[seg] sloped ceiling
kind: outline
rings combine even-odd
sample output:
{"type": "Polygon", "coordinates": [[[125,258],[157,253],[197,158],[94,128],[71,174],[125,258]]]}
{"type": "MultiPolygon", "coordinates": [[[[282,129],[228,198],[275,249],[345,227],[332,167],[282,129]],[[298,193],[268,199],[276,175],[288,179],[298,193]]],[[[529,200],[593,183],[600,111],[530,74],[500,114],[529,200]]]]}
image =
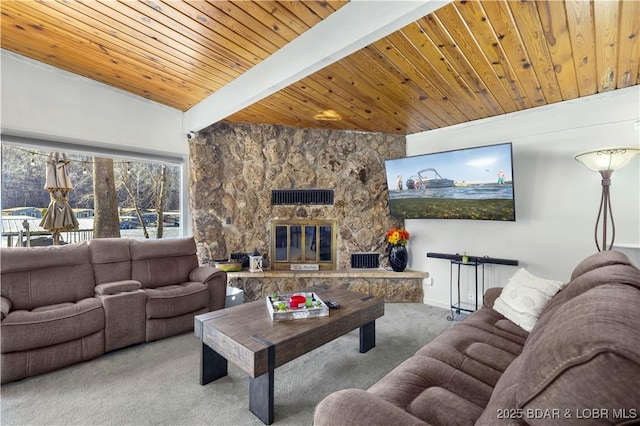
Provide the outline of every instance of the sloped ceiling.
{"type": "MultiPolygon", "coordinates": [[[[233,122],[247,122],[406,134],[411,134],[627,87],[640,83],[640,2],[633,0],[595,0],[501,1],[454,1],[319,69],[221,118],[233,122]]],[[[25,1],[1,0],[1,44],[3,48],[188,113],[209,98],[215,110],[216,93],[290,43],[321,22],[328,26],[340,22],[332,16],[350,3],[346,1],[70,1],[25,1]]],[[[280,65],[284,71],[289,64],[284,60],[280,65]]]]}

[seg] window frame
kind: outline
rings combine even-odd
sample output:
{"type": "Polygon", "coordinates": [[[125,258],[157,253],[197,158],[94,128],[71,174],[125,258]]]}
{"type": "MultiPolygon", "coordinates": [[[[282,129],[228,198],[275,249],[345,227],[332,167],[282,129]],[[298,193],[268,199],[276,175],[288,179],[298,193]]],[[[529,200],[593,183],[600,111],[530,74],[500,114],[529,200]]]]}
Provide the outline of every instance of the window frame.
{"type": "Polygon", "coordinates": [[[7,133],[3,133],[0,138],[0,146],[5,145],[37,150],[56,151],[86,156],[100,156],[117,160],[126,160],[168,164],[179,167],[180,175],[180,198],[179,209],[181,218],[178,233],[180,237],[192,235],[189,204],[188,200],[189,188],[189,165],[188,156],[172,155],[154,151],[148,151],[143,152],[125,149],[119,146],[98,145],[73,143],[62,141],[7,133]]]}

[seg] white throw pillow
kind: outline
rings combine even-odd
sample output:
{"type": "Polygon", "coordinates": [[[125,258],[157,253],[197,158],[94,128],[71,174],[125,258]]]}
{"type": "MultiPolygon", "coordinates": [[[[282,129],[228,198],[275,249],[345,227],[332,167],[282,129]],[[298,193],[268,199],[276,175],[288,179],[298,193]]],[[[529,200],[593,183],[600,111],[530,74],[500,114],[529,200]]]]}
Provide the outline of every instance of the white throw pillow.
{"type": "Polygon", "coordinates": [[[498,312],[528,332],[532,330],[538,318],[549,301],[557,292],[561,290],[565,283],[558,281],[543,279],[530,274],[526,269],[521,268],[511,277],[500,295],[496,300],[493,308],[498,312]]]}

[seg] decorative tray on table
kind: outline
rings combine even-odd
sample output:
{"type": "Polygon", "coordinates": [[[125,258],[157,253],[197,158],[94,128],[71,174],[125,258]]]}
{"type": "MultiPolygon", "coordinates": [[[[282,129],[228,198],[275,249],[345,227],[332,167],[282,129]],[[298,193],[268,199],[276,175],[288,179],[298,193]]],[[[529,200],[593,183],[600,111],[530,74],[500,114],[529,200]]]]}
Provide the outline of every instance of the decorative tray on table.
{"type": "Polygon", "coordinates": [[[294,292],[296,293],[275,294],[266,298],[267,307],[272,320],[276,321],[280,321],[329,316],[329,308],[320,298],[315,292],[294,292]]]}

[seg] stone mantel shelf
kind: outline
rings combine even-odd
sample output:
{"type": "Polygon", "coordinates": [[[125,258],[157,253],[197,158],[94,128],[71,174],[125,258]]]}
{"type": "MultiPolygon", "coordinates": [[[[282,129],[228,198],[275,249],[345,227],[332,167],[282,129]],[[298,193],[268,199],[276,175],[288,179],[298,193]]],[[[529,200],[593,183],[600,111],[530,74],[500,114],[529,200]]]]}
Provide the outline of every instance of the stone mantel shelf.
{"type": "Polygon", "coordinates": [[[238,278],[320,278],[371,278],[394,279],[422,279],[428,277],[428,273],[420,271],[406,270],[402,272],[396,272],[381,268],[374,269],[360,269],[300,271],[286,270],[267,270],[260,272],[241,271],[237,272],[227,272],[227,278],[238,278]]]}

